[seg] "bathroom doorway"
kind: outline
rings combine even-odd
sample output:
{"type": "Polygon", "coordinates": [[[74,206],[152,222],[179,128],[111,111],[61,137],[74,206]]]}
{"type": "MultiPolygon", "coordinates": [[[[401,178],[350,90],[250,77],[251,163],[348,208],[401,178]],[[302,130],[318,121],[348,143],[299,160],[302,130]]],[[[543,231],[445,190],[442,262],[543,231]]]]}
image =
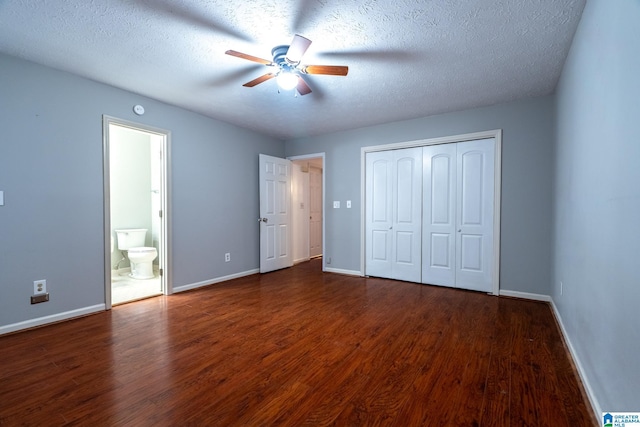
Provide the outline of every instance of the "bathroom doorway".
{"type": "Polygon", "coordinates": [[[168,202],[168,159],[170,132],[140,124],[105,116],[103,120],[104,144],[104,194],[105,216],[105,291],[106,307],[159,295],[171,293],[168,264],[168,226],[169,221],[168,202]]]}

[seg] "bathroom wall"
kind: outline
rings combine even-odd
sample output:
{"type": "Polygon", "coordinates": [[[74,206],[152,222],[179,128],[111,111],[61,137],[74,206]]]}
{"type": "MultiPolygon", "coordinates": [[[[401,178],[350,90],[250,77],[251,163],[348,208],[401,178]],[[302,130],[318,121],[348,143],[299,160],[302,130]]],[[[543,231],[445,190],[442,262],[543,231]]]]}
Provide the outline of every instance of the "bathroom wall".
{"type": "Polygon", "coordinates": [[[109,147],[110,155],[110,196],[112,237],[114,245],[111,257],[111,266],[122,268],[130,266],[128,260],[118,263],[122,258],[121,252],[117,249],[118,245],[116,229],[141,228],[147,229],[145,246],[150,246],[152,242],[152,188],[159,187],[152,182],[152,162],[151,137],[147,134],[123,127],[111,125],[109,147]]]}

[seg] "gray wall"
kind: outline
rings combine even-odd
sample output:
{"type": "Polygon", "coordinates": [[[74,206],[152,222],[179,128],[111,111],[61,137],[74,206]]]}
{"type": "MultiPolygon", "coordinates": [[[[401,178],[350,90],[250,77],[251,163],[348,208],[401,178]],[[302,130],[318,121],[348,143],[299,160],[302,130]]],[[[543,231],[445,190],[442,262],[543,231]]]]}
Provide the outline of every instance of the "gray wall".
{"type": "Polygon", "coordinates": [[[286,145],[286,156],[326,152],[326,197],[325,201],[326,249],[325,257],[331,257],[331,268],[360,271],[361,191],[361,172],[360,167],[361,147],[440,137],[503,128],[501,239],[501,289],[546,295],[550,292],[552,184],[554,125],[554,97],[544,97],[531,100],[481,108],[376,126],[350,131],[290,141],[286,145]],[[344,209],[345,200],[353,200],[353,209],[344,209]],[[333,200],[341,201],[341,209],[332,209],[333,200]]]}
{"type": "Polygon", "coordinates": [[[603,411],[637,411],[640,406],[640,323],[638,315],[640,304],[640,221],[640,139],[638,129],[640,114],[640,2],[636,0],[588,0],[558,87],[557,96],[557,157],[555,186],[554,237],[554,268],[551,293],[568,335],[595,395],[603,411]],[[560,281],[564,284],[561,294],[560,281]]]}
{"type": "Polygon", "coordinates": [[[284,144],[279,141],[146,98],[5,55],[0,55],[0,187],[5,193],[5,205],[0,207],[0,327],[104,303],[104,272],[102,114],[170,130],[172,134],[171,154],[173,286],[183,286],[258,268],[258,153],[284,156],[284,144]],[[46,278],[51,299],[48,303],[30,305],[33,281],[46,278]],[[133,115],[132,106],[139,103],[145,106],[146,114],[141,117],[133,115]],[[232,252],[232,262],[224,263],[224,252],[232,252]]]}

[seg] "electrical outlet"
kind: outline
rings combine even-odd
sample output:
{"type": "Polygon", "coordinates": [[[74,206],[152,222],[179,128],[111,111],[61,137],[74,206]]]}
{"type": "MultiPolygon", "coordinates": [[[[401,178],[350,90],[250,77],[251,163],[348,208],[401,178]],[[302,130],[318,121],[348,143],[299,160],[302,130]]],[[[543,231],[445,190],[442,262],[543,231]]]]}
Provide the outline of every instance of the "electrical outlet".
{"type": "Polygon", "coordinates": [[[327,257],[327,262],[325,263],[330,264],[331,264],[331,257],[327,257]]]}
{"type": "Polygon", "coordinates": [[[340,201],[333,201],[333,208],[336,209],[340,208],[340,201]]]}
{"type": "Polygon", "coordinates": [[[46,280],[38,280],[33,282],[34,286],[34,295],[38,295],[45,294],[47,293],[46,280]]]}
{"type": "Polygon", "coordinates": [[[230,254],[231,253],[225,253],[225,262],[230,262],[231,259],[230,254]]]}

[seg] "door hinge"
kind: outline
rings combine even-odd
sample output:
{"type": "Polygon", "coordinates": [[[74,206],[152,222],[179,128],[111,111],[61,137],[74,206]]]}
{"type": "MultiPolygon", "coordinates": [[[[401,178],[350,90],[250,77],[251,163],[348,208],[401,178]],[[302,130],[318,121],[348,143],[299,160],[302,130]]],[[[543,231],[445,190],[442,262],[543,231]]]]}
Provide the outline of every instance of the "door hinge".
{"type": "Polygon", "coordinates": [[[162,278],[163,274],[163,270],[161,267],[159,270],[159,276],[161,276],[162,278]]]}
{"type": "Polygon", "coordinates": [[[160,218],[164,217],[163,216],[163,212],[164,211],[160,210],[158,212],[160,218]]]}

